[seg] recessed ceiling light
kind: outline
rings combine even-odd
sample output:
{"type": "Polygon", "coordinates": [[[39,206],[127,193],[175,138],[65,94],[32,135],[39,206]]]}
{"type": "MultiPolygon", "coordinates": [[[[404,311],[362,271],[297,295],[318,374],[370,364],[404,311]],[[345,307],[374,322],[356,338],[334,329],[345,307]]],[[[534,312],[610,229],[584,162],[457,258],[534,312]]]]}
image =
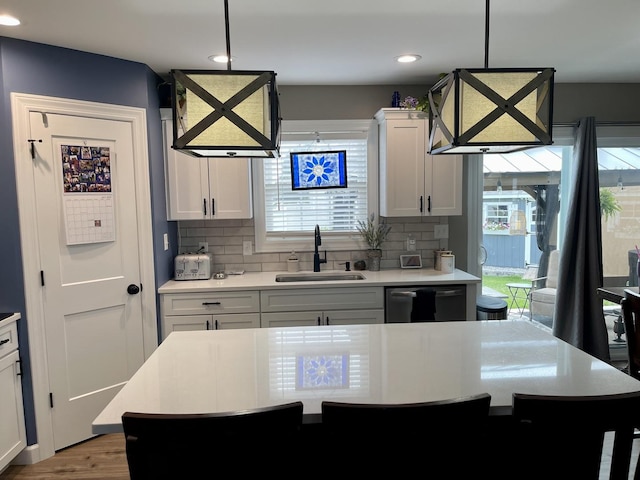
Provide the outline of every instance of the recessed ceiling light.
{"type": "MultiPolygon", "coordinates": [[[[225,55],[212,55],[207,58],[211,61],[218,63],[227,63],[227,56],[225,55]]],[[[232,55],[231,59],[232,63],[235,59],[232,55]]]]}
{"type": "Polygon", "coordinates": [[[0,15],[0,25],[7,26],[15,26],[20,25],[21,22],[16,18],[12,16],[8,15],[0,15]]]}
{"type": "Polygon", "coordinates": [[[411,63],[417,61],[421,59],[421,56],[416,54],[407,54],[396,57],[395,60],[400,63],[411,63]]]}

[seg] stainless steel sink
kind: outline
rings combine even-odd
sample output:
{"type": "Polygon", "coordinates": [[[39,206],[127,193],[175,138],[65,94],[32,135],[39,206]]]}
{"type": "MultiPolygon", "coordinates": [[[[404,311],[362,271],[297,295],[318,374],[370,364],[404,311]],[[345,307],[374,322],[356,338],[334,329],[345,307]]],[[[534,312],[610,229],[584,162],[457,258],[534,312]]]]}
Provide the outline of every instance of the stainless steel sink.
{"type": "Polygon", "coordinates": [[[277,274],[275,280],[277,282],[295,282],[318,281],[362,280],[367,279],[362,273],[350,273],[346,272],[342,273],[333,273],[309,273],[277,274]]]}

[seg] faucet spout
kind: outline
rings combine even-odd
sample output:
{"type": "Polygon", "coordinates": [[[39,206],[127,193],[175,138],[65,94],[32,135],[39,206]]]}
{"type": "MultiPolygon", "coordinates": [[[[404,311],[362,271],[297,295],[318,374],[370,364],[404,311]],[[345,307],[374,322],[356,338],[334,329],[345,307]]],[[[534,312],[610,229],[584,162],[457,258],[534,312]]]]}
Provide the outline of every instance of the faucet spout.
{"type": "Polygon", "coordinates": [[[318,248],[321,244],[321,239],[319,225],[316,225],[315,228],[315,248],[314,252],[317,253],[318,253],[318,248]]]}
{"type": "Polygon", "coordinates": [[[320,230],[319,225],[315,225],[314,254],[314,263],[313,272],[320,272],[320,264],[327,263],[326,254],[326,250],[324,253],[324,258],[321,259],[318,248],[322,243],[320,234],[320,230]]]}

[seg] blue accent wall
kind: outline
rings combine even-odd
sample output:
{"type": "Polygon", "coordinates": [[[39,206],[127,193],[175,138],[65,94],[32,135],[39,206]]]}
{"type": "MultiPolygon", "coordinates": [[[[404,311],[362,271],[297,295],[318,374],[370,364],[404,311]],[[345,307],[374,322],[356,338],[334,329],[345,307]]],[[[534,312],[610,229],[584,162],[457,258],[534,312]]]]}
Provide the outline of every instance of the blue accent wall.
{"type": "Polygon", "coordinates": [[[146,109],[150,173],[155,273],[156,287],[172,278],[172,259],[177,253],[177,224],[166,220],[164,167],[161,124],[157,89],[162,80],[146,65],[105,56],[4,37],[0,37],[0,206],[0,300],[0,312],[20,312],[22,316],[19,326],[19,337],[23,376],[23,387],[28,445],[37,443],[27,328],[28,319],[26,315],[18,207],[14,162],[12,119],[9,95],[14,92],[137,107],[146,109]],[[168,233],[171,249],[163,251],[163,233],[168,233]]]}

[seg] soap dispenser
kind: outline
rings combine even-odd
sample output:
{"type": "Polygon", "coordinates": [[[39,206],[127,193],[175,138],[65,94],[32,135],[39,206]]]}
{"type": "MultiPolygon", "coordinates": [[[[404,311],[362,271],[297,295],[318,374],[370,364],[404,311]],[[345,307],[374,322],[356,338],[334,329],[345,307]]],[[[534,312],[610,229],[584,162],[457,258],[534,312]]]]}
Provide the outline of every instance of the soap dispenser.
{"type": "Polygon", "coordinates": [[[297,256],[293,250],[287,261],[288,272],[297,272],[299,269],[299,260],[297,256]]]}

